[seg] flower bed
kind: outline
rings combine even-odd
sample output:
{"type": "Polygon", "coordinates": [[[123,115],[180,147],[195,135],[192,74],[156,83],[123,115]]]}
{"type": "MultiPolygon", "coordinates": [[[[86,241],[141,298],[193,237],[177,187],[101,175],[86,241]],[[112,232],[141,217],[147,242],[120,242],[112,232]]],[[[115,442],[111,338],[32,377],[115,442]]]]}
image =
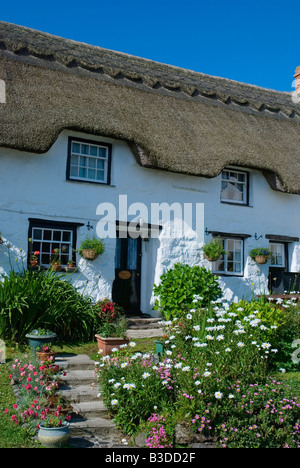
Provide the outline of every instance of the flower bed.
{"type": "Polygon", "coordinates": [[[103,358],[95,367],[100,385],[100,391],[117,424],[126,434],[134,435],[144,430],[146,434],[145,443],[149,446],[176,446],[176,423],[188,425],[191,440],[214,440],[219,447],[300,448],[300,405],[287,386],[268,377],[276,359],[278,350],[271,344],[276,337],[277,329],[282,325],[282,311],[267,304],[255,302],[247,309],[235,304],[231,306],[220,300],[203,309],[200,297],[195,296],[194,307],[181,315],[164,323],[166,334],[163,357],[152,354],[134,353],[134,344],[103,358]]]}
{"type": "Polygon", "coordinates": [[[22,424],[32,435],[36,435],[42,423],[47,427],[60,427],[64,425],[65,421],[69,421],[71,417],[69,413],[65,413],[60,405],[60,400],[54,411],[51,405],[51,397],[55,396],[60,385],[61,376],[66,374],[51,362],[40,362],[34,357],[25,355],[21,358],[15,359],[12,365],[12,371],[9,377],[15,388],[17,400],[11,409],[6,408],[5,413],[17,424],[22,424]]]}

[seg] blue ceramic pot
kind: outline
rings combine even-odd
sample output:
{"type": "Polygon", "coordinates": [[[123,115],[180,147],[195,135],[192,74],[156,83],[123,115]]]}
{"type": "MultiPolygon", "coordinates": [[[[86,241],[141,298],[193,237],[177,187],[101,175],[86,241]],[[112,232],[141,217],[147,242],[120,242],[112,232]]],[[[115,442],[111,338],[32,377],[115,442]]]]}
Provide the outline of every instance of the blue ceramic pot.
{"type": "Polygon", "coordinates": [[[36,355],[36,351],[39,351],[42,347],[47,345],[51,345],[56,338],[58,336],[54,333],[50,334],[52,335],[47,335],[43,336],[41,335],[27,334],[26,337],[28,339],[29,345],[34,355],[35,353],[36,355]]]}
{"type": "Polygon", "coordinates": [[[58,448],[64,446],[68,441],[70,437],[70,432],[69,423],[65,422],[62,427],[49,428],[43,426],[43,423],[40,424],[40,428],[38,432],[38,440],[44,447],[49,448],[58,448]]]}

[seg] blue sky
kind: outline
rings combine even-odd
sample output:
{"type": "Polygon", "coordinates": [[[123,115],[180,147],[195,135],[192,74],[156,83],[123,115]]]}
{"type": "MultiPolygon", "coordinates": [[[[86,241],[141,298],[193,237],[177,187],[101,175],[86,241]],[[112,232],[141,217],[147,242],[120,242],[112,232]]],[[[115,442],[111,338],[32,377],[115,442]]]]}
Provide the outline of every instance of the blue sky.
{"type": "Polygon", "coordinates": [[[67,38],[130,54],[208,74],[227,78],[281,91],[292,91],[293,76],[296,68],[300,64],[299,41],[299,29],[300,7],[299,1],[234,0],[209,2],[200,0],[161,0],[157,2],[130,0],[98,0],[72,1],[68,0],[36,1],[13,0],[9,2],[1,1],[0,20],[29,27],[67,38]]]}

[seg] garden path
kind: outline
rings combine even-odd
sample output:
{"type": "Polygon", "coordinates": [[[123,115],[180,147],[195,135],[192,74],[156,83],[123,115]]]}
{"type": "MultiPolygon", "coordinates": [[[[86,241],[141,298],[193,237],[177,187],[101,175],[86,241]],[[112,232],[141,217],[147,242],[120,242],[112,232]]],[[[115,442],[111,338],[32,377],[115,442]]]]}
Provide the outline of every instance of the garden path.
{"type": "Polygon", "coordinates": [[[121,440],[125,438],[117,429],[114,424],[109,418],[108,411],[103,402],[98,396],[98,392],[97,383],[95,386],[95,373],[94,375],[95,363],[87,355],[63,354],[57,356],[56,363],[60,368],[66,370],[66,376],[62,378],[64,384],[60,388],[61,396],[65,398],[73,407],[74,413],[70,423],[71,432],[70,445],[75,448],[116,448],[120,447],[125,448],[121,440]]]}

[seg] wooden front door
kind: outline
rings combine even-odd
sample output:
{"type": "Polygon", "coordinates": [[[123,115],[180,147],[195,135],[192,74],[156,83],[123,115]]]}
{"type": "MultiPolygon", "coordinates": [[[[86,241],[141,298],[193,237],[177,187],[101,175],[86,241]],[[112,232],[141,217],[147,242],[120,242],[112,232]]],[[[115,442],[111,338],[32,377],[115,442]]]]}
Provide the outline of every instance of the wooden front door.
{"type": "Polygon", "coordinates": [[[141,314],[140,305],[141,281],[141,237],[135,239],[130,237],[124,238],[117,237],[116,242],[115,269],[115,281],[114,281],[112,294],[114,302],[123,307],[127,315],[137,315],[141,314]]]}

